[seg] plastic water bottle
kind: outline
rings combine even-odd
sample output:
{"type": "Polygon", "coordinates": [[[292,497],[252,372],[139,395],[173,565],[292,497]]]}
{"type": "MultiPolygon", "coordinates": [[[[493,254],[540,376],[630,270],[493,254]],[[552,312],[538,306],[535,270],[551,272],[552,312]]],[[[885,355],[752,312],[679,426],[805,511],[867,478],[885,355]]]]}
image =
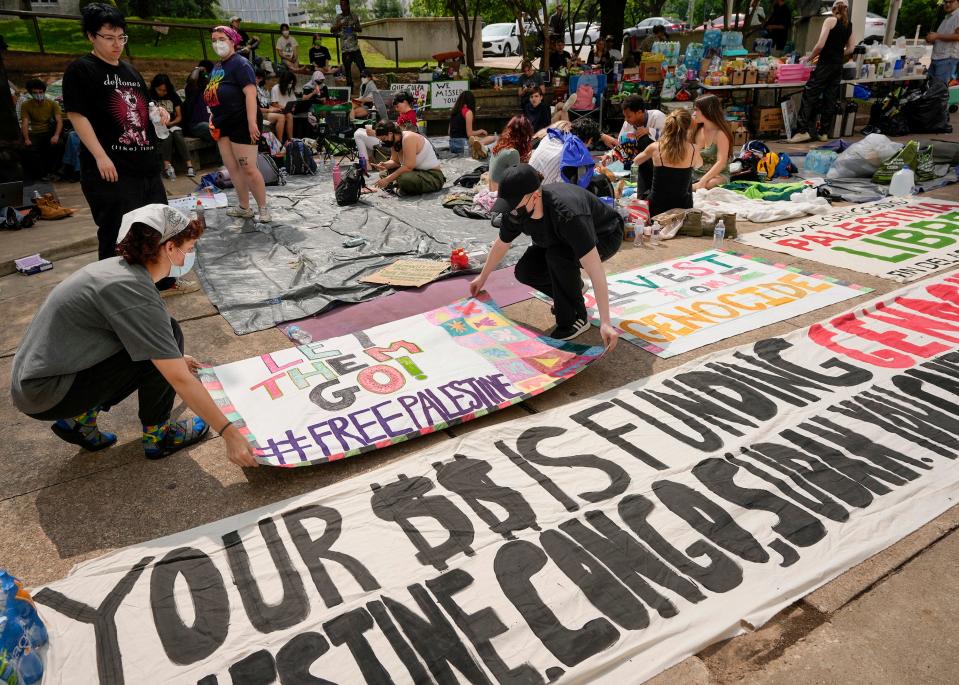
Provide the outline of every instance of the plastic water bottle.
{"type": "Polygon", "coordinates": [[[651,239],[650,243],[652,247],[659,246],[660,242],[660,237],[661,227],[658,222],[653,222],[651,229],[651,239]]]}
{"type": "Polygon", "coordinates": [[[892,177],[889,188],[889,193],[891,196],[904,197],[912,196],[915,179],[914,173],[907,164],[904,167],[895,173],[892,177]]]}
{"type": "Polygon", "coordinates": [[[721,250],[724,248],[725,228],[723,221],[719,220],[714,228],[712,249],[721,250]]]}
{"type": "Polygon", "coordinates": [[[34,190],[32,195],[32,199],[34,200],[38,200],[42,197],[38,190],[34,190]]]}
{"type": "Polygon", "coordinates": [[[161,121],[159,109],[155,102],[149,102],[149,116],[154,126],[157,136],[161,139],[166,139],[170,134],[169,130],[165,124],[161,121]]]}
{"type": "MultiPolygon", "coordinates": [[[[338,187],[341,180],[341,169],[339,164],[334,164],[332,171],[333,182],[334,188],[338,187]]],[[[363,159],[361,156],[361,160],[363,159]]]]}
{"type": "Polygon", "coordinates": [[[299,326],[293,325],[286,330],[287,335],[296,342],[301,345],[309,344],[313,340],[311,335],[301,328],[299,326]]]}
{"type": "Polygon", "coordinates": [[[205,228],[206,227],[205,218],[205,209],[201,201],[198,199],[196,203],[195,209],[196,217],[197,221],[205,228]]]}

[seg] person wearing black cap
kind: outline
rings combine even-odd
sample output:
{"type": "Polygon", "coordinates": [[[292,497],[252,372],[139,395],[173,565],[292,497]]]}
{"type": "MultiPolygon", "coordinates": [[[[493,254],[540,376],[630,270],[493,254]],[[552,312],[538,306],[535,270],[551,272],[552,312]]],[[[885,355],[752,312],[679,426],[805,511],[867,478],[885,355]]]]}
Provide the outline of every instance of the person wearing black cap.
{"type": "Polygon", "coordinates": [[[529,164],[518,164],[507,169],[503,175],[492,211],[503,215],[500,231],[480,275],[470,283],[470,294],[475,297],[482,290],[490,274],[506,254],[512,241],[521,234],[531,236],[532,244],[514,267],[517,280],[553,298],[556,325],[549,335],[557,340],[571,340],[590,328],[586,310],[580,267],[584,269],[591,280],[601,324],[600,332],[607,350],[613,350],[618,339],[618,332],[611,326],[606,275],[601,263],[617,252],[623,240],[623,219],[617,212],[587,190],[576,185],[563,183],[542,185],[539,173],[529,164]]]}
{"type": "Polygon", "coordinates": [[[13,360],[11,394],[15,406],[31,418],[56,421],[50,427],[59,438],[93,452],[115,444],[116,434],[99,429],[98,417],[136,391],[142,428],[142,445],[147,459],[160,459],[201,440],[212,425],[223,438],[229,460],[240,466],[256,466],[251,445],[221,411],[195,375],[200,363],[183,353],[184,339],[179,324],[170,316],[154,284],[163,278],[185,274],[193,266],[195,243],[203,231],[202,221],[190,220],[179,211],[164,204],[150,204],[123,215],[114,257],[95,262],[76,271],[52,290],[28,328],[13,360]],[[199,417],[171,420],[171,410],[178,394],[199,417]]]}

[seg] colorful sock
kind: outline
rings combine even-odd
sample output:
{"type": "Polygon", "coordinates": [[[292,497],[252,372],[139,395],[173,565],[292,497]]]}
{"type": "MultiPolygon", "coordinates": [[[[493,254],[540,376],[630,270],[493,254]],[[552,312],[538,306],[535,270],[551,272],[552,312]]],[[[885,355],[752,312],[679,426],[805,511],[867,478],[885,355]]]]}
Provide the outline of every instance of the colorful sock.
{"type": "Polygon", "coordinates": [[[190,419],[183,419],[176,421],[168,421],[162,424],[154,425],[143,425],[142,445],[148,457],[163,456],[195,442],[206,433],[207,427],[204,421],[197,416],[190,419]]]}
{"type": "Polygon", "coordinates": [[[65,431],[77,433],[81,436],[83,443],[91,447],[98,447],[114,443],[117,439],[116,434],[99,430],[97,426],[98,415],[101,409],[97,407],[72,418],[57,420],[56,425],[65,431]]]}

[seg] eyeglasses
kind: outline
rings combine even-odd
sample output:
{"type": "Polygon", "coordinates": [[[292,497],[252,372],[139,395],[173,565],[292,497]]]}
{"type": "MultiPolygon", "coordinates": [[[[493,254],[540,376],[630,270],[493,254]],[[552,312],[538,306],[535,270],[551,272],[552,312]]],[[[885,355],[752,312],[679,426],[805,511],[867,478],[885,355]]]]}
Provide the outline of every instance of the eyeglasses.
{"type": "Polygon", "coordinates": [[[114,35],[106,34],[95,33],[94,35],[115,44],[119,44],[124,45],[128,43],[129,37],[127,34],[114,35]]]}

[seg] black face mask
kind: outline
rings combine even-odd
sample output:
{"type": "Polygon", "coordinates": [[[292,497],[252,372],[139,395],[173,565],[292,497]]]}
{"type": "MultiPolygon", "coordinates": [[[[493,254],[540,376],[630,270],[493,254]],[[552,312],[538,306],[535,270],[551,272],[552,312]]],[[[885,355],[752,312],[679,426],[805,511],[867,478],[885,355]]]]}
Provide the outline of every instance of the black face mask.
{"type": "Polygon", "coordinates": [[[402,134],[400,134],[398,139],[393,141],[392,146],[394,151],[401,151],[402,147],[403,139],[402,134]]]}
{"type": "Polygon", "coordinates": [[[520,222],[524,222],[530,218],[530,213],[528,209],[524,206],[513,209],[511,213],[511,218],[515,220],[520,222]]]}

